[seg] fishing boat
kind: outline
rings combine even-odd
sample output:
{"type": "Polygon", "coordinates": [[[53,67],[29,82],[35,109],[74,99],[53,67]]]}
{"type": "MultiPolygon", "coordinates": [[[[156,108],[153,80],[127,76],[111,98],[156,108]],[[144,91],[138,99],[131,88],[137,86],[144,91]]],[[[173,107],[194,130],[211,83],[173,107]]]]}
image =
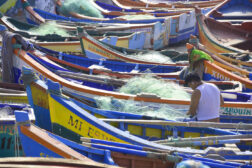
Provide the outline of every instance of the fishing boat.
{"type": "Polygon", "coordinates": [[[247,0],[245,0],[241,2],[237,0],[226,0],[224,1],[215,7],[205,15],[208,17],[209,17],[213,18],[218,21],[224,23],[231,24],[235,27],[240,28],[247,31],[252,31],[251,27],[252,25],[251,18],[252,20],[251,10],[252,12],[252,5],[251,1],[247,0]]]}
{"type": "MultiPolygon", "coordinates": [[[[108,78],[100,76],[87,75],[85,74],[77,73],[75,72],[79,70],[72,71],[74,67],[75,66],[71,67],[71,70],[65,69],[56,64],[53,64],[48,61],[50,60],[44,59],[39,56],[35,58],[39,63],[46,67],[51,71],[56,73],[62,77],[74,82],[76,79],[76,82],[86,86],[89,86],[94,88],[106,90],[111,91],[116,91],[121,87],[126,84],[126,81],[121,79],[116,79],[108,78]]],[[[238,91],[238,90],[234,88],[234,90],[230,89],[231,88],[227,88],[223,90],[227,92],[222,92],[225,101],[229,101],[246,102],[250,101],[251,97],[252,96],[244,93],[234,93],[235,90],[238,91]]],[[[173,75],[160,75],[158,72],[156,75],[170,77],[173,75]]],[[[79,61],[75,60],[72,62],[79,62],[79,63],[84,61],[79,61]]],[[[67,64],[68,69],[69,68],[71,64],[67,64]]],[[[169,80],[165,82],[170,82],[173,80],[169,80]]],[[[147,73],[150,74],[156,74],[154,73],[147,73]]],[[[239,88],[242,88],[241,84],[239,88]]],[[[83,62],[87,62],[89,61],[85,61],[83,62]]],[[[217,85],[220,83],[216,83],[217,85]]],[[[63,56],[66,57],[67,59],[67,56],[63,56]]],[[[56,54],[51,54],[54,55],[56,54]]],[[[138,74],[139,75],[142,73],[138,74]]]]}
{"type": "MultiPolygon", "coordinates": [[[[61,52],[76,53],[81,54],[81,49],[79,40],[77,36],[77,30],[72,30],[58,29],[59,33],[54,35],[52,31],[50,34],[46,34],[42,31],[42,24],[41,27],[21,22],[15,19],[5,16],[0,17],[0,22],[6,26],[10,31],[18,33],[25,37],[25,38],[30,39],[34,43],[47,48],[57,50],[61,52]],[[64,46],[68,45],[67,50],[64,46]],[[39,34],[40,31],[43,34],[39,34]],[[65,35],[59,35],[58,34],[63,34],[65,35]]],[[[100,30],[94,31],[89,28],[87,31],[89,34],[100,41],[107,43],[111,45],[133,49],[144,49],[146,33],[142,32],[138,32],[130,33],[124,32],[98,31],[100,30]]],[[[55,26],[54,23],[43,24],[43,29],[48,29],[52,27],[50,26],[55,26]]],[[[147,39],[146,42],[147,44],[147,39]]]]}
{"type": "Polygon", "coordinates": [[[116,59],[125,61],[130,62],[140,63],[145,64],[155,64],[170,65],[166,63],[156,63],[149,61],[145,61],[140,59],[134,58],[131,57],[119,52],[119,51],[104,44],[100,43],[87,34],[83,29],[79,28],[78,29],[78,33],[80,38],[83,54],[89,58],[104,59],[116,59]]]}
{"type": "Polygon", "coordinates": [[[227,69],[224,69],[213,62],[213,63],[209,61],[204,60],[204,65],[203,80],[207,81],[212,80],[217,80],[232,81],[238,81],[242,83],[243,85],[243,91],[246,92],[251,92],[252,86],[252,81],[250,80],[251,76],[249,74],[249,78],[245,76],[240,76],[236,74],[226,70],[227,69]]]}
{"type": "MultiPolygon", "coordinates": [[[[104,33],[108,31],[118,33],[134,33],[139,32],[136,34],[142,34],[142,33],[146,34],[144,39],[138,36],[138,38],[143,40],[143,42],[141,43],[135,43],[127,44],[124,42],[120,42],[117,46],[129,47],[127,48],[138,49],[144,48],[153,49],[158,49],[163,48],[163,47],[168,45],[169,39],[169,31],[168,27],[170,23],[166,22],[167,23],[154,22],[156,23],[136,24],[124,24],[122,23],[118,24],[110,23],[109,25],[105,23],[101,22],[102,23],[88,23],[81,26],[83,26],[88,30],[94,30],[94,29],[99,32],[104,32],[104,33]]],[[[57,21],[57,25],[62,28],[65,29],[72,30],[76,30],[76,25],[77,25],[81,24],[79,23],[72,24],[68,22],[68,23],[61,21],[57,21]]],[[[37,20],[41,20],[42,18],[38,15],[36,15],[31,18],[35,18],[37,20]]],[[[27,22],[34,24],[29,18],[27,22]]],[[[44,19],[41,23],[45,23],[44,19]]]]}
{"type": "Polygon", "coordinates": [[[4,0],[0,2],[0,12],[2,13],[6,13],[10,8],[14,7],[17,1],[18,0],[4,0]]]}
{"type": "MultiPolygon", "coordinates": [[[[153,49],[160,49],[169,44],[176,43],[180,41],[188,39],[190,35],[195,33],[195,27],[196,23],[195,16],[195,12],[191,10],[189,14],[174,15],[176,16],[167,17],[158,19],[140,20],[118,20],[114,19],[110,20],[100,21],[88,19],[80,19],[72,18],[61,16],[59,17],[58,15],[35,8],[30,7],[32,6],[26,5],[25,11],[26,10],[32,15],[31,19],[32,18],[36,20],[26,19],[31,23],[44,23],[45,19],[58,20],[76,22],[95,23],[99,24],[100,23],[117,23],[142,24],[158,22],[163,25],[161,29],[157,30],[157,32],[159,35],[154,38],[153,49]],[[161,31],[162,33],[159,32],[161,31]]],[[[26,3],[26,0],[25,2],[22,3],[26,3]]]]}
{"type": "Polygon", "coordinates": [[[148,1],[148,4],[147,2],[139,1],[125,0],[127,1],[119,0],[109,0],[109,2],[110,2],[117,5],[118,6],[126,8],[130,8],[129,7],[133,9],[140,8],[140,9],[144,8],[149,9],[166,8],[190,8],[193,6],[197,6],[200,8],[212,7],[222,2],[222,0],[218,0],[201,2],[193,2],[193,1],[188,3],[188,0],[187,3],[176,2],[168,3],[157,3],[148,1]]]}
{"type": "Polygon", "coordinates": [[[0,82],[0,101],[1,103],[16,104],[28,104],[27,94],[26,94],[24,86],[19,84],[12,83],[0,82]]]}
{"type": "Polygon", "coordinates": [[[193,9],[187,8],[180,8],[179,10],[175,8],[164,9],[158,10],[159,9],[153,10],[149,9],[147,10],[143,8],[141,9],[136,9],[122,8],[118,6],[111,4],[105,3],[107,2],[103,2],[96,0],[91,2],[96,8],[102,10],[100,11],[104,11],[103,14],[108,11],[113,11],[126,12],[130,14],[130,13],[137,14],[152,14],[156,16],[169,16],[177,14],[181,14],[189,11],[193,9]]]}
{"type": "MultiPolygon", "coordinates": [[[[51,144],[55,149],[48,147],[46,147],[46,150],[50,149],[52,151],[56,153],[60,153],[58,151],[62,151],[63,148],[71,148],[83,155],[87,156],[93,160],[100,162],[104,162],[108,164],[116,164],[123,167],[131,167],[144,168],[147,166],[155,167],[158,166],[163,167],[167,167],[173,166],[180,161],[189,157],[193,157],[193,159],[207,164],[212,166],[211,167],[219,166],[223,166],[227,165],[235,167],[243,167],[243,164],[239,163],[231,162],[227,163],[228,161],[223,162],[212,159],[206,158],[194,157],[193,156],[180,153],[168,153],[160,150],[143,147],[135,145],[126,144],[118,143],[108,141],[93,139],[86,139],[82,145],[76,143],[41,129],[30,123],[28,118],[21,115],[27,115],[20,111],[16,113],[17,119],[22,116],[21,123],[22,122],[27,122],[29,123],[25,125],[20,125],[19,128],[22,143],[30,150],[26,150],[27,156],[42,156],[38,153],[42,150],[42,148],[51,144]],[[27,144],[31,144],[36,147],[30,149],[27,144]],[[56,152],[57,146],[61,146],[60,147],[56,152]],[[33,151],[34,148],[37,151],[33,151]],[[39,139],[35,137],[40,137],[39,139]],[[134,164],[131,163],[134,161],[134,164]]],[[[48,156],[52,156],[52,152],[47,153],[43,150],[43,155],[48,156]]],[[[4,160],[0,160],[1,165],[5,163],[4,160]]],[[[74,155],[77,152],[73,152],[74,155]]],[[[67,153],[71,155],[73,153],[67,153]]],[[[58,155],[53,157],[59,157],[58,155]]],[[[15,162],[11,163],[15,165],[15,162]]]]}
{"type": "MultiPolygon", "coordinates": [[[[185,126],[190,128],[190,132],[194,132],[196,130],[192,128],[200,127],[199,132],[204,131],[200,135],[205,132],[207,136],[219,134],[226,135],[233,135],[236,133],[210,128],[205,125],[205,127],[201,127],[205,124],[200,125],[200,123],[184,123],[170,122],[158,120],[156,122],[152,121],[144,120],[126,120],[114,119],[102,120],[109,122],[122,122],[130,124],[128,127],[123,127],[124,131],[116,129],[116,128],[106,124],[100,120],[93,116],[88,113],[79,106],[77,109],[78,104],[71,100],[65,96],[61,95],[60,90],[56,91],[55,89],[60,87],[60,86],[50,81],[47,82],[48,88],[48,92],[43,91],[43,84],[40,80],[36,80],[36,82],[31,82],[32,84],[28,86],[31,90],[26,92],[29,92],[34,95],[28,96],[33,99],[33,103],[41,102],[39,106],[33,105],[36,109],[44,109],[40,113],[41,116],[46,115],[49,117],[46,121],[52,121],[46,125],[52,124],[51,130],[52,132],[69,139],[79,142],[80,136],[89,137],[97,139],[107,140],[112,141],[149,147],[165,150],[167,147],[155,146],[149,140],[147,145],[144,140],[125,132],[125,128],[126,130],[135,125],[137,127],[131,131],[135,134],[139,127],[139,125],[143,124],[148,127],[149,124],[153,126],[148,129],[147,128],[143,131],[145,135],[154,136],[156,135],[158,126],[170,125],[177,128],[173,132],[176,136],[183,135],[179,133],[185,128],[178,128],[185,126]],[[41,95],[48,95],[47,99],[41,95]],[[38,93],[41,97],[38,98],[38,93]],[[40,83],[40,86],[36,85],[40,83]],[[70,103],[69,106],[66,104],[70,103]],[[36,97],[34,94],[36,93],[36,97]],[[48,111],[47,109],[51,109],[48,111]],[[59,115],[61,116],[59,119],[59,115]],[[130,123],[134,123],[132,125],[130,123]],[[150,134],[146,133],[149,132],[150,134]]],[[[231,124],[224,124],[212,123],[210,127],[216,127],[220,126],[223,128],[233,127],[237,127],[237,125],[231,124]]],[[[241,124],[238,129],[250,129],[251,125],[247,125],[241,124]]],[[[248,159],[248,153],[244,154],[238,155],[248,159]]],[[[201,154],[205,156],[207,150],[203,150],[201,154]]],[[[182,152],[178,148],[173,149],[173,150],[182,152]]],[[[28,75],[28,70],[23,72],[28,75]]],[[[236,153],[233,159],[237,159],[236,153]]],[[[193,136],[198,136],[195,132],[193,136]]],[[[191,154],[192,150],[193,149],[189,149],[191,154]]],[[[250,149],[249,146],[245,149],[250,149]]],[[[187,150],[182,153],[187,153],[187,150]]],[[[193,135],[191,133],[190,137],[193,135]]]]}
{"type": "MultiPolygon", "coordinates": [[[[102,3],[98,1],[89,1],[89,3],[88,4],[93,7],[100,13],[101,13],[104,18],[115,18],[120,16],[131,15],[137,16],[138,15],[144,16],[145,15],[150,16],[161,17],[177,15],[188,12],[193,9],[187,8],[180,8],[179,10],[177,9],[172,8],[161,11],[157,11],[139,10],[129,10],[125,9],[115,6],[104,3],[102,3]]],[[[65,12],[61,13],[61,7],[62,7],[64,2],[61,2],[61,0],[57,0],[56,5],[56,13],[60,14],[61,15],[66,15],[66,13],[71,16],[73,17],[80,18],[86,18],[85,12],[84,11],[84,15],[74,11],[65,12]]],[[[91,14],[89,16],[93,17],[91,14]]]]}
{"type": "Polygon", "coordinates": [[[26,104],[17,104],[1,103],[0,106],[0,136],[1,142],[0,140],[1,150],[0,157],[12,157],[16,156],[16,157],[20,156],[24,156],[24,154],[20,141],[17,129],[15,124],[16,120],[14,115],[14,111],[17,110],[21,110],[25,111],[30,118],[31,122],[35,122],[35,116],[32,108],[26,104]]]}
{"type": "MultiPolygon", "coordinates": [[[[117,78],[118,77],[126,78],[129,77],[143,75],[147,73],[150,75],[153,75],[165,78],[178,78],[179,75],[184,66],[180,66],[180,63],[173,63],[165,65],[141,64],[122,62],[114,60],[102,60],[81,57],[74,55],[69,55],[62,53],[61,54],[52,50],[44,49],[38,46],[37,48],[39,52],[45,53],[47,57],[43,57],[42,55],[35,51],[31,51],[31,53],[37,60],[46,64],[54,64],[48,58],[53,59],[51,60],[58,61],[62,66],[64,65],[68,67],[74,71],[78,72],[77,67],[79,67],[84,72],[92,75],[94,70],[97,75],[97,72],[101,74],[104,73],[118,74],[117,78]]],[[[59,67],[56,68],[55,70],[60,70],[67,71],[59,67]]]]}
{"type": "MultiPolygon", "coordinates": [[[[248,56],[244,58],[243,56],[243,61],[247,61],[252,57],[248,55],[251,50],[251,47],[250,43],[252,37],[250,32],[244,31],[227,24],[219,22],[213,19],[214,18],[207,17],[203,15],[197,10],[196,9],[197,16],[199,35],[200,42],[211,52],[216,53],[237,53],[241,55],[243,54],[247,54],[248,56]]],[[[236,59],[239,59],[239,56],[236,56],[236,59]]]]}
{"type": "MultiPolygon", "coordinates": [[[[21,139],[22,145],[24,149],[26,156],[33,157],[39,157],[43,156],[52,157],[58,158],[58,157],[79,159],[80,157],[75,156],[83,155],[97,162],[104,163],[110,165],[116,165],[124,167],[139,167],[154,166],[158,166],[165,167],[174,166],[176,162],[180,161],[182,158],[171,155],[169,158],[169,154],[161,153],[157,153],[145,151],[140,151],[118,147],[116,151],[87,147],[72,141],[68,140],[56,135],[41,129],[31,123],[28,125],[19,125],[19,132],[21,139]],[[130,164],[134,161],[134,165],[130,164]],[[30,147],[33,146],[33,148],[30,147]]],[[[30,119],[24,116],[28,114],[21,111],[17,111],[16,114],[17,120],[20,122],[26,122],[30,119]]]]}
{"type": "MultiPolygon", "coordinates": [[[[68,96],[72,97],[71,101],[72,101],[83,109],[88,111],[92,114],[100,117],[112,119],[111,123],[113,119],[151,119],[158,119],[156,118],[155,118],[139,115],[125,113],[112,111],[106,110],[97,109],[86,104],[83,104],[83,102],[94,105],[95,102],[93,102],[89,99],[83,100],[73,96],[67,92],[63,91],[68,96]],[[76,100],[73,99],[75,98],[76,100]]],[[[50,86],[46,86],[41,80],[38,80],[35,76],[31,76],[29,77],[34,79],[34,82],[30,81],[32,83],[26,83],[28,87],[26,88],[32,90],[28,90],[29,94],[28,97],[30,98],[30,102],[33,102],[34,109],[46,108],[49,112],[49,104],[48,99],[45,94],[43,96],[42,93],[45,93],[50,92],[50,86]],[[36,98],[37,93],[40,93],[41,97],[40,98],[37,96],[36,98]],[[41,99],[40,100],[40,104],[36,103],[37,101],[38,103],[37,99],[41,99]],[[41,103],[45,105],[47,106],[40,105],[41,103]],[[38,107],[38,106],[44,106],[39,108],[38,107]],[[41,102],[44,101],[43,103],[41,102]]],[[[120,125],[120,128],[129,129],[131,128],[129,126],[125,126],[121,127],[123,125],[120,125]]],[[[36,111],[36,115],[37,114],[43,115],[43,111],[36,111]]],[[[24,74],[23,77],[25,80],[30,74],[24,74]]],[[[177,131],[182,131],[184,129],[180,130],[180,128],[176,128],[177,131]]],[[[218,133],[219,130],[215,130],[215,133],[219,134],[220,132],[218,133]]],[[[173,121],[172,126],[173,126],[177,125],[173,121]]],[[[133,129],[132,132],[136,131],[136,129],[133,129]]],[[[47,85],[51,85],[50,81],[47,85]]],[[[31,73],[28,71],[24,73],[31,73]]],[[[151,137],[144,137],[149,139],[151,137]]],[[[42,118],[38,116],[37,118],[42,118]]],[[[162,130],[162,128],[158,128],[160,129],[162,130]]],[[[208,132],[210,131],[206,131],[204,132],[208,132]]],[[[169,130],[171,129],[166,128],[169,130]]],[[[41,124],[43,124],[42,121],[41,124]]],[[[151,125],[151,120],[150,123],[151,125]]]]}
{"type": "MultiPolygon", "coordinates": [[[[141,106],[143,105],[147,105],[154,108],[160,108],[160,105],[168,104],[175,108],[180,109],[187,110],[190,103],[188,100],[173,100],[165,98],[161,98],[155,95],[145,94],[134,95],[128,94],[119,93],[110,91],[106,91],[85,86],[75,83],[69,81],[61,77],[50,71],[45,67],[40,64],[35,60],[31,56],[29,52],[28,54],[25,50],[17,48],[13,50],[12,47],[9,51],[14,51],[13,57],[15,61],[13,62],[13,66],[17,76],[14,78],[18,79],[23,65],[28,66],[34,69],[41,77],[41,79],[50,79],[53,81],[58,82],[63,86],[64,90],[68,90],[70,92],[74,94],[92,99],[97,96],[110,96],[117,99],[126,100],[133,100],[141,106]]],[[[233,115],[251,115],[251,103],[246,103],[226,102],[224,106],[221,109],[221,113],[227,113],[233,115]]],[[[25,45],[29,46],[26,42],[22,44],[27,47],[24,48],[30,48],[25,45]]],[[[9,45],[7,47],[11,47],[14,45],[9,45]]],[[[9,43],[13,43],[10,40],[9,43]]]]}
{"type": "Polygon", "coordinates": [[[205,71],[203,77],[203,79],[207,81],[208,80],[223,80],[227,81],[232,80],[239,81],[244,85],[243,87],[243,91],[247,92],[251,92],[252,86],[252,82],[249,78],[243,77],[240,76],[230,72],[220,67],[219,66],[206,61],[205,63],[204,61],[205,71]]]}
{"type": "MultiPolygon", "coordinates": [[[[205,46],[200,43],[196,36],[191,36],[189,42],[190,43],[196,48],[200,49],[200,50],[205,52],[210,55],[213,59],[215,64],[216,64],[221,67],[231,72],[233,72],[239,74],[243,76],[249,77],[250,73],[250,66],[248,65],[252,65],[252,64],[248,62],[242,61],[229,57],[228,57],[225,55],[217,53],[213,53],[209,51],[205,46]]],[[[246,57],[246,55],[243,56],[246,57]]]]}

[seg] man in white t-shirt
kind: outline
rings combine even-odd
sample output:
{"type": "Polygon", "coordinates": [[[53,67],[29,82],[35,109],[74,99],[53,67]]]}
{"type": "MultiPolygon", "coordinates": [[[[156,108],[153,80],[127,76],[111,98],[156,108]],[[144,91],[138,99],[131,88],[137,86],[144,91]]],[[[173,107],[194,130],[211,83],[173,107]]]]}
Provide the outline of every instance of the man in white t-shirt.
{"type": "Polygon", "coordinates": [[[192,88],[193,92],[191,97],[191,101],[189,110],[186,115],[196,116],[197,120],[200,121],[215,122],[219,122],[219,116],[220,106],[224,104],[224,101],[221,95],[220,91],[216,85],[202,82],[198,74],[196,73],[190,73],[186,76],[185,80],[185,84],[192,88]]]}

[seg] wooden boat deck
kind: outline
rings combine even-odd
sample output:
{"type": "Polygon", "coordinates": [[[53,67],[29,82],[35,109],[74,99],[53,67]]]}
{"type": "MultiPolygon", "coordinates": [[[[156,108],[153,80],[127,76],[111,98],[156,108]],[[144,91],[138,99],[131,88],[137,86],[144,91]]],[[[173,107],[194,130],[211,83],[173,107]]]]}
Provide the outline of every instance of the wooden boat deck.
{"type": "Polygon", "coordinates": [[[228,46],[243,42],[244,41],[248,39],[248,38],[252,38],[251,34],[247,34],[247,32],[238,31],[238,29],[234,33],[234,30],[228,28],[228,25],[224,24],[215,24],[215,20],[214,20],[210,18],[205,21],[205,22],[213,36],[220,42],[228,46]]]}

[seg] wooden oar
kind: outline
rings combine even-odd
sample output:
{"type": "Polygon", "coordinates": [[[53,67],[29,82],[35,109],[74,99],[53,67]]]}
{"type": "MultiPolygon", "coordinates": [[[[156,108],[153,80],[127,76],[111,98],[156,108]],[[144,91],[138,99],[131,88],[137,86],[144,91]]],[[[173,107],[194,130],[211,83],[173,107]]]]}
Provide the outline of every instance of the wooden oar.
{"type": "Polygon", "coordinates": [[[142,120],[124,119],[100,119],[103,120],[105,122],[120,122],[136,124],[145,124],[160,125],[164,126],[166,125],[173,126],[177,126],[194,127],[206,127],[221,128],[232,129],[230,128],[237,129],[241,129],[245,130],[252,129],[252,124],[238,123],[225,123],[207,122],[182,122],[172,121],[156,120],[152,120],[150,121],[146,120],[142,120]]]}

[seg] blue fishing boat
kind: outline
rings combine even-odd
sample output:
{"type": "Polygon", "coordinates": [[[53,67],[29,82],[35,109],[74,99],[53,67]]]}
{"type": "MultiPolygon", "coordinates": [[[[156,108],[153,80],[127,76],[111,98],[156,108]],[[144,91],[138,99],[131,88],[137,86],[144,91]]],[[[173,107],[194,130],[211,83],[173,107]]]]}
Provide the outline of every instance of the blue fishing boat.
{"type": "MultiPolygon", "coordinates": [[[[44,49],[40,47],[36,47],[41,52],[45,53],[49,57],[59,58],[60,60],[80,66],[87,69],[86,73],[91,73],[92,75],[92,68],[93,70],[97,69],[98,70],[119,73],[123,75],[129,75],[133,76],[138,75],[142,75],[147,73],[151,75],[156,75],[165,78],[177,78],[181,71],[184,67],[182,64],[171,63],[166,65],[141,64],[135,63],[131,63],[113,60],[108,60],[87,58],[74,55],[72,55],[61,53],[47,49],[44,49]]],[[[43,59],[43,57],[39,57],[39,54],[36,54],[36,52],[31,52],[31,56],[35,59],[39,60],[42,63],[46,63],[46,59],[43,59]]],[[[61,69],[60,68],[56,70],[63,70],[61,69]]],[[[50,62],[49,60],[48,63],[50,62]]]]}
{"type": "Polygon", "coordinates": [[[16,156],[16,157],[20,156],[24,156],[24,154],[20,141],[18,132],[15,125],[16,121],[14,114],[15,109],[16,110],[21,110],[26,111],[27,115],[29,115],[31,121],[34,122],[35,120],[35,116],[32,109],[27,105],[25,104],[13,104],[1,103],[0,106],[0,144],[1,148],[0,157],[12,157],[16,156]]]}
{"type": "Polygon", "coordinates": [[[137,168],[149,166],[160,166],[164,168],[168,166],[174,166],[177,162],[181,160],[181,157],[172,156],[165,153],[157,153],[123,148],[124,147],[118,147],[116,151],[109,150],[105,149],[100,149],[91,147],[87,147],[77,143],[61,137],[46,131],[39,128],[30,123],[26,113],[22,111],[16,111],[15,113],[16,115],[21,142],[26,156],[31,157],[50,157],[61,158],[59,157],[68,158],[72,158],[80,160],[88,160],[83,156],[85,156],[97,162],[104,163],[110,165],[116,165],[124,167],[135,167],[137,168]],[[24,125],[18,124],[26,122],[29,124],[24,125]],[[129,164],[134,161],[134,165],[129,164]]]}
{"type": "Polygon", "coordinates": [[[5,13],[10,9],[14,7],[17,1],[18,0],[2,0],[0,3],[0,11],[1,13],[5,13]]]}
{"type": "MultiPolygon", "coordinates": [[[[189,100],[182,100],[165,98],[161,98],[155,95],[145,94],[137,94],[139,95],[128,94],[110,91],[106,91],[99,89],[93,88],[76,83],[70,81],[65,79],[54,73],[47,68],[42,65],[32,58],[32,55],[28,52],[24,50],[17,48],[19,49],[14,49],[14,54],[11,54],[15,60],[13,65],[15,73],[14,74],[16,81],[19,81],[20,74],[22,66],[28,66],[33,68],[39,75],[42,79],[50,79],[56,82],[58,82],[62,85],[64,90],[67,90],[73,94],[78,95],[85,98],[92,99],[97,96],[106,96],[104,97],[110,96],[117,99],[124,100],[133,100],[139,107],[146,106],[150,107],[153,109],[158,109],[162,107],[162,105],[171,105],[174,109],[178,109],[186,111],[188,110],[188,105],[190,104],[189,100]]],[[[230,102],[226,102],[221,109],[221,114],[226,113],[233,115],[251,115],[251,103],[230,102]]],[[[29,44],[25,42],[23,46],[29,50],[29,44]]],[[[8,43],[12,44],[12,40],[8,43]]],[[[11,48],[13,45],[9,45],[11,48]]]]}
{"type": "MultiPolygon", "coordinates": [[[[42,122],[42,120],[38,121],[38,125],[43,128],[48,127],[45,129],[51,130],[55,133],[75,141],[79,142],[80,135],[87,137],[102,139],[106,140],[110,140],[118,142],[129,141],[124,138],[120,140],[119,137],[111,133],[113,135],[107,135],[111,131],[115,131],[114,128],[109,131],[105,131],[100,130],[99,133],[94,133],[99,130],[96,130],[93,126],[101,128],[101,127],[95,124],[88,125],[88,128],[85,128],[86,123],[83,119],[86,117],[92,117],[83,109],[87,109],[92,114],[96,116],[102,116],[110,119],[104,121],[109,121],[112,125],[124,131],[128,131],[134,135],[138,136],[142,138],[155,140],[162,139],[167,136],[174,137],[180,136],[184,137],[191,136],[202,136],[203,134],[207,136],[220,135],[234,135],[235,133],[228,131],[204,127],[185,126],[189,123],[169,122],[159,120],[158,123],[153,120],[148,120],[144,121],[140,119],[144,117],[140,115],[129,114],[125,114],[103,110],[95,109],[72,99],[68,99],[73,103],[72,108],[74,104],[79,107],[82,112],[73,114],[70,115],[70,119],[68,118],[69,114],[63,114],[62,111],[64,110],[65,113],[69,113],[71,111],[62,108],[60,104],[56,102],[52,104],[50,102],[51,96],[55,98],[57,95],[67,100],[68,98],[58,94],[61,94],[53,88],[60,87],[48,81],[48,91],[45,90],[47,86],[41,81],[34,78],[26,71],[28,76],[24,75],[24,79],[28,77],[35,79],[35,81],[30,83],[26,83],[27,87],[27,92],[32,94],[28,95],[30,102],[35,110],[37,116],[36,117],[40,119],[46,120],[49,122],[47,123],[42,122]],[[137,120],[131,122],[128,120],[120,120],[120,118],[137,118],[137,120]],[[84,130],[88,129],[88,133],[80,130],[84,130]],[[59,118],[58,115],[67,116],[59,118]],[[49,92],[50,95],[44,94],[49,92]],[[34,95],[38,95],[39,93],[39,97],[34,95]],[[56,114],[59,112],[62,114],[56,114]],[[60,109],[59,111],[56,109],[60,109]],[[164,124],[160,123],[164,122],[164,124]]],[[[241,149],[251,149],[247,144],[242,144],[241,149]]],[[[135,139],[136,142],[129,142],[135,144],[139,144],[139,140],[135,139]]],[[[227,128],[232,125],[225,125],[224,123],[223,128],[227,128]]],[[[216,144],[210,144],[214,146],[220,146],[217,142],[216,144]]],[[[244,130],[248,126],[244,125],[244,130]]],[[[219,124],[213,123],[217,126],[219,124]]],[[[103,124],[99,122],[99,124],[103,124]]]]}
{"type": "MultiPolygon", "coordinates": [[[[64,69],[62,69],[62,67],[54,65],[46,60],[40,57],[36,57],[32,57],[38,61],[38,62],[47,67],[52,71],[59,74],[59,75],[67,77],[69,80],[74,81],[82,83],[84,85],[106,90],[115,91],[120,87],[126,83],[125,81],[113,80],[111,78],[111,82],[109,79],[100,77],[95,77],[87,76],[79,74],[74,74],[74,72],[78,72],[77,68],[73,69],[74,67],[73,65],[70,69],[72,70],[64,69]],[[77,78],[71,78],[75,76],[77,78]],[[87,79],[90,78],[90,80],[87,79]]],[[[109,66],[113,64],[113,60],[108,62],[104,61],[105,63],[103,65],[103,61],[100,61],[71,55],[61,54],[58,53],[47,49],[39,48],[42,52],[46,52],[51,59],[56,60],[51,57],[55,57],[60,58],[60,60],[68,61],[66,65],[65,63],[65,67],[70,67],[70,63],[80,66],[84,68],[88,68],[94,65],[88,64],[87,66],[86,64],[91,61],[96,61],[98,66],[97,69],[100,65],[108,70],[116,71],[113,67],[109,69],[109,66]]],[[[251,95],[244,93],[236,93],[231,91],[227,92],[223,91],[222,94],[224,98],[225,101],[236,101],[249,102],[251,99],[251,95]]],[[[150,74],[154,74],[165,77],[165,73],[163,76],[159,73],[152,73],[155,72],[159,66],[155,66],[154,68],[149,67],[148,69],[153,69],[150,74]]],[[[118,67],[119,64],[122,69],[122,65],[127,63],[118,62],[114,62],[115,63],[116,63],[115,67],[118,67]]],[[[146,66],[146,64],[136,64],[139,66],[138,70],[141,70],[140,66],[146,66]]],[[[136,66],[133,67],[135,68],[130,71],[134,70],[137,71],[136,66]]],[[[170,76],[171,77],[172,75],[167,74],[166,77],[170,76]]],[[[145,69],[141,71],[145,72],[147,70],[145,69]]],[[[123,69],[121,72],[125,73],[126,74],[123,69]]],[[[60,64],[64,66],[63,62],[60,64]]],[[[89,71],[85,71],[89,73],[91,72],[89,71]]],[[[131,74],[133,75],[132,71],[131,74]]],[[[140,75],[141,73],[137,74],[140,75]]]]}
{"type": "MultiPolygon", "coordinates": [[[[125,144],[99,140],[94,139],[90,139],[89,144],[85,143],[81,145],[64,138],[41,129],[37,127],[30,123],[28,118],[27,113],[20,111],[15,112],[17,120],[18,128],[21,137],[21,141],[27,156],[38,157],[58,157],[69,158],[69,156],[76,159],[85,160],[89,160],[83,156],[86,156],[94,160],[89,162],[95,166],[108,167],[105,165],[101,165],[93,161],[109,164],[111,168],[114,167],[110,165],[116,165],[129,168],[139,168],[154,167],[158,166],[162,168],[170,167],[175,165],[182,160],[186,160],[189,158],[203,163],[212,167],[219,167],[217,166],[226,167],[245,167],[249,168],[250,166],[242,163],[230,162],[226,161],[224,162],[212,159],[193,156],[188,154],[178,153],[168,153],[164,151],[156,149],[153,149],[135,145],[125,144]],[[134,164],[130,163],[134,162],[134,164]]],[[[0,163],[4,163],[4,161],[0,161],[0,163]]]]}
{"type": "Polygon", "coordinates": [[[163,25],[158,27],[160,28],[155,33],[161,34],[160,33],[160,32],[164,32],[163,34],[158,37],[154,39],[154,44],[153,48],[155,49],[159,49],[170,44],[185,40],[189,38],[190,34],[194,34],[195,32],[196,22],[195,17],[195,13],[192,9],[188,14],[184,13],[180,15],[177,15],[169,17],[162,18],[146,19],[133,20],[107,19],[94,19],[92,20],[91,18],[81,19],[71,17],[67,17],[58,15],[51,13],[45,11],[40,9],[30,7],[30,6],[26,1],[22,2],[25,3],[25,9],[33,16],[30,18],[26,18],[28,22],[33,24],[46,22],[44,21],[48,19],[50,20],[65,21],[73,22],[96,23],[96,24],[103,23],[122,24],[126,23],[133,24],[143,24],[150,23],[159,22],[163,25]],[[35,19],[36,20],[31,20],[32,17],[33,19],[35,19]]]}

